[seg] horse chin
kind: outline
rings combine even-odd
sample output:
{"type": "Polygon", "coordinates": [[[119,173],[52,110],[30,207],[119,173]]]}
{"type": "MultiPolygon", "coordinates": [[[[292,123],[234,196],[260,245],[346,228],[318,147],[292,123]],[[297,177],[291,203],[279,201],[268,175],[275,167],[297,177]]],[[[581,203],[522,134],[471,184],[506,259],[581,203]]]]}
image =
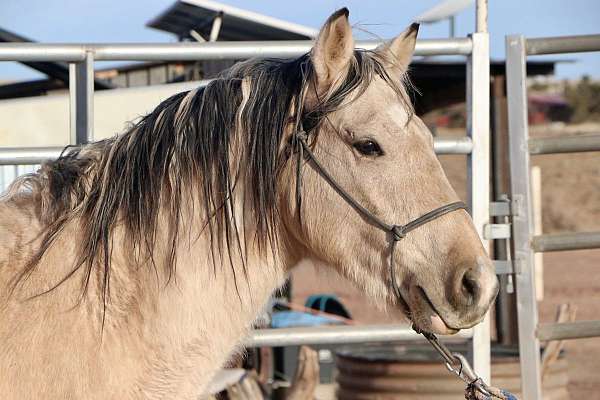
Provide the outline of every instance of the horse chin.
{"type": "Polygon", "coordinates": [[[431,332],[433,333],[445,335],[452,335],[457,333],[460,331],[457,329],[448,327],[440,316],[436,312],[435,315],[430,316],[430,320],[431,332]]]}
{"type": "Polygon", "coordinates": [[[433,333],[441,335],[453,335],[459,332],[459,329],[454,328],[447,326],[443,319],[434,311],[431,312],[424,311],[413,313],[412,318],[411,318],[414,325],[417,329],[421,331],[433,333]]]}
{"type": "Polygon", "coordinates": [[[444,320],[432,305],[424,290],[420,287],[414,287],[416,288],[411,288],[408,302],[411,313],[411,319],[415,327],[420,330],[442,335],[452,335],[458,333],[459,329],[448,326],[444,320]]]}

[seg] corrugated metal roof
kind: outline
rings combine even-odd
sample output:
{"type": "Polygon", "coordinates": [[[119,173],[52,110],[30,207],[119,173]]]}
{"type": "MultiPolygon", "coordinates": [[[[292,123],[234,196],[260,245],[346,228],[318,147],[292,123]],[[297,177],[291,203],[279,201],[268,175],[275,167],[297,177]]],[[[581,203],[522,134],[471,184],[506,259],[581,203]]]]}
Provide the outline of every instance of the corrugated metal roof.
{"type": "Polygon", "coordinates": [[[166,10],[149,22],[147,26],[174,34],[180,38],[189,38],[192,29],[208,40],[214,17],[221,12],[223,16],[222,25],[218,39],[229,41],[260,40],[303,40],[315,38],[318,34],[318,30],[249,11],[230,6],[210,0],[178,0],[166,10]]]}

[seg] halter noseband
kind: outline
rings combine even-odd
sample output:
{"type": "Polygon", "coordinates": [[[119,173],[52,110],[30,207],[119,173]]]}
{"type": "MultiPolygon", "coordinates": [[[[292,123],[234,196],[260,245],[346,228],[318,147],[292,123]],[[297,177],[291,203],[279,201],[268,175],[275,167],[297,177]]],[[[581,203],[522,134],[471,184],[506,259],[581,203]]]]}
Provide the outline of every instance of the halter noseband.
{"type": "Polygon", "coordinates": [[[315,169],[332,188],[351,206],[357,211],[367,220],[382,230],[390,234],[392,239],[389,269],[392,289],[398,301],[405,305],[407,304],[402,295],[399,287],[397,283],[394,271],[394,255],[396,244],[401,240],[410,232],[423,225],[451,212],[461,209],[467,209],[467,205],[461,201],[450,203],[435,209],[411,221],[404,225],[392,225],[385,222],[363,206],[355,199],[343,188],[337,182],[319,162],[305,140],[306,133],[302,131],[295,133],[295,140],[299,141],[298,152],[298,158],[296,182],[296,195],[299,206],[301,202],[301,163],[304,157],[305,151],[307,158],[311,160],[315,169]]]}

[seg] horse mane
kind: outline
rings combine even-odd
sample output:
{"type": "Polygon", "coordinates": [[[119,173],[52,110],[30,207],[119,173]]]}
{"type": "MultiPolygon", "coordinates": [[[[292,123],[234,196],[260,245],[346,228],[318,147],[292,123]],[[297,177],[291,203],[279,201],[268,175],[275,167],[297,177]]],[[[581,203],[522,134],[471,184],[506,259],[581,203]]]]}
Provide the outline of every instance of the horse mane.
{"type": "Polygon", "coordinates": [[[83,292],[87,289],[94,268],[99,268],[102,295],[105,303],[109,288],[113,229],[119,225],[133,244],[132,254],[144,255],[156,269],[154,255],[159,217],[167,222],[167,258],[163,263],[170,280],[174,273],[183,209],[190,201],[190,188],[194,188],[202,206],[204,226],[210,237],[214,268],[216,252],[226,250],[232,267],[232,251],[241,254],[245,243],[244,226],[236,226],[235,189],[238,184],[244,188],[244,223],[256,230],[255,240],[262,252],[276,244],[278,215],[276,202],[281,186],[278,177],[291,152],[285,151],[284,134],[291,122],[297,131],[303,126],[310,134],[311,144],[316,140],[318,127],[328,114],[342,107],[348,94],[359,96],[376,76],[382,77],[396,91],[408,110],[413,110],[402,80],[392,79],[384,69],[384,61],[374,52],[356,50],[347,75],[334,91],[307,108],[304,103],[306,92],[316,80],[309,54],[290,60],[269,59],[248,61],[236,64],[203,87],[171,96],[122,135],[80,147],[68,147],[58,159],[45,162],[38,172],[18,179],[9,191],[30,190],[37,200],[43,228],[39,247],[25,267],[17,281],[29,276],[39,265],[43,256],[70,223],[75,222],[80,232],[77,256],[72,271],[50,290],[57,287],[80,269],[84,268],[83,292]]]}

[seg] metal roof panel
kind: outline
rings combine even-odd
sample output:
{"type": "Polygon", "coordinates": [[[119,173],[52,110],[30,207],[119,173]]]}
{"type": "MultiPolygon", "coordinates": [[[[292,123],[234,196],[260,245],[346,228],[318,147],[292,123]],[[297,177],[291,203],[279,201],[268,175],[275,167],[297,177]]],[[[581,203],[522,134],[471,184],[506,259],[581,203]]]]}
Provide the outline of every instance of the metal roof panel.
{"type": "Polygon", "coordinates": [[[181,38],[189,38],[191,29],[208,39],[214,17],[222,13],[223,17],[219,38],[221,40],[235,41],[254,40],[303,40],[315,38],[319,30],[241,9],[210,0],[178,0],[165,11],[147,23],[147,26],[172,33],[181,38]]]}

